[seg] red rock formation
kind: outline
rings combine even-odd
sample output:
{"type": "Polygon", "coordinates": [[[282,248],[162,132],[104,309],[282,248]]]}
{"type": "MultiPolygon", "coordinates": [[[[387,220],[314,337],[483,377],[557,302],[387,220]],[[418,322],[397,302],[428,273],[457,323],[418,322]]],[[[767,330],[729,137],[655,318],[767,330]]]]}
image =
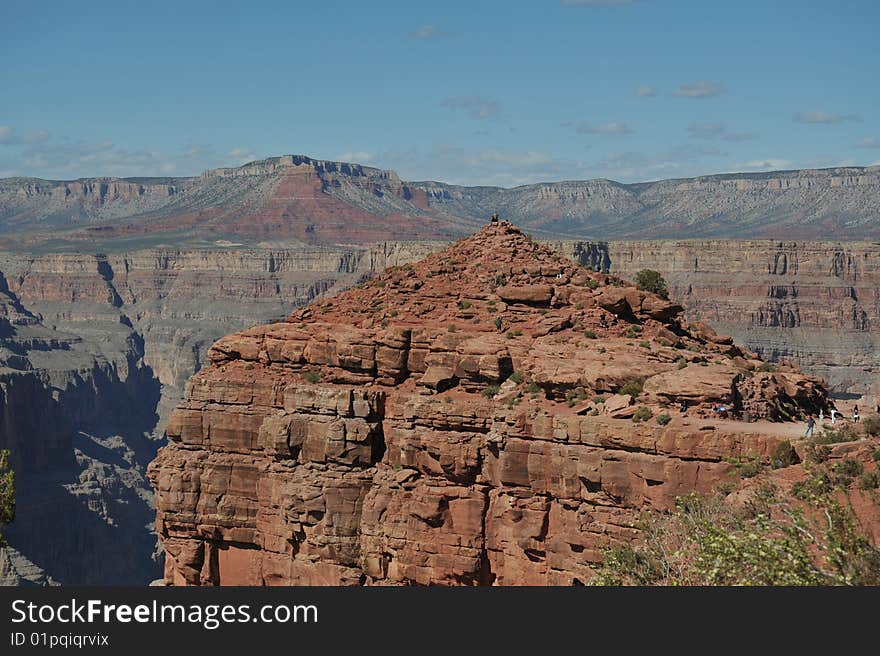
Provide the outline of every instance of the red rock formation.
{"type": "Polygon", "coordinates": [[[707,491],[731,478],[730,456],[771,455],[785,436],[767,432],[765,424],[699,418],[713,401],[755,417],[778,418],[827,407],[821,382],[797,373],[758,372],[761,362],[704,326],[691,327],[679,317],[681,308],[617,279],[576,266],[502,221],[415,264],[395,267],[357,288],[296,311],[285,322],[258,327],[220,339],[209,352],[211,365],[189,380],[184,402],[173,413],[167,430],[169,442],[149,469],[158,507],[157,528],[166,552],[165,582],[176,585],[235,584],[568,584],[587,581],[606,544],[635,538],[634,513],[642,508],[671,509],[676,496],[692,490],[707,491]],[[685,416],[676,411],[680,401],[692,404],[685,416]]]}

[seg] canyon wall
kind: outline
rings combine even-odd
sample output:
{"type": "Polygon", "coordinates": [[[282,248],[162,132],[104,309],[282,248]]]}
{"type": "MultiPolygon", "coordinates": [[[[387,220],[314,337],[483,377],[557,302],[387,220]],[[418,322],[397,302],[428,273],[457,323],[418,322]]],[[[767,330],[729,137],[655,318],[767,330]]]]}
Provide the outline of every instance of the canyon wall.
{"type": "Polygon", "coordinates": [[[702,241],[608,242],[609,268],[614,273],[630,279],[641,268],[660,270],[668,282],[671,297],[685,306],[688,318],[703,321],[747,345],[768,360],[790,359],[811,373],[824,377],[835,394],[872,394],[880,380],[880,243],[858,242],[702,241]]]}
{"type": "MultiPolygon", "coordinates": [[[[143,471],[161,443],[169,411],[180,401],[186,380],[204,366],[209,345],[223,336],[257,324],[279,320],[296,307],[337,292],[388,267],[413,262],[446,246],[449,242],[384,242],[364,247],[292,249],[217,248],[211,249],[155,249],[102,255],[0,253],[1,282],[7,329],[0,336],[4,357],[1,445],[17,453],[20,485],[19,519],[10,530],[13,546],[62,582],[144,582],[155,575],[154,538],[148,518],[153,495],[143,471]],[[125,508],[140,508],[128,520],[127,531],[143,558],[114,563],[112,554],[86,561],[75,546],[88,543],[78,526],[99,522],[105,535],[112,513],[125,508]],[[135,425],[123,425],[132,407],[142,413],[135,425]],[[87,521],[70,510],[82,507],[87,521]],[[52,526],[51,540],[46,540],[46,526],[52,526]]],[[[550,243],[559,252],[595,271],[609,271],[629,278],[642,267],[660,270],[669,282],[672,297],[685,306],[687,318],[707,322],[769,359],[789,358],[826,379],[835,393],[866,393],[877,381],[880,354],[876,327],[880,321],[880,245],[861,242],[834,244],[765,241],[597,242],[569,241],[550,243]]],[[[94,553],[102,553],[97,543],[89,543],[94,553]]]]}

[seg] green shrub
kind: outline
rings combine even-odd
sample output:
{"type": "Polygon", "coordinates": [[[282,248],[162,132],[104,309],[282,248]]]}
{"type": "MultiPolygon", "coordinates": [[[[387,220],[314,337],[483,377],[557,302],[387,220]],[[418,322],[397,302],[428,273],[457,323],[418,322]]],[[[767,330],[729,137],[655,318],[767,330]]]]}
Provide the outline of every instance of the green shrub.
{"type": "Polygon", "coordinates": [[[592,585],[676,585],[680,586],[757,585],[787,586],[802,585],[877,585],[880,581],[880,553],[861,528],[848,501],[842,504],[826,493],[813,498],[817,512],[804,514],[773,488],[758,488],[748,502],[751,512],[744,514],[731,504],[725,503],[722,494],[704,498],[694,493],[676,499],[675,510],[672,514],[644,510],[640,515],[638,526],[643,537],[634,543],[608,548],[592,585]]]}
{"type": "Polygon", "coordinates": [[[682,357],[683,358],[679,358],[678,362],[677,367],[680,370],[686,368],[688,364],[686,360],[682,357]]]}
{"type": "Polygon", "coordinates": [[[497,395],[500,389],[499,385],[490,385],[482,390],[482,396],[488,399],[492,398],[497,395]]]}
{"type": "Polygon", "coordinates": [[[542,390],[533,380],[527,384],[526,391],[531,394],[536,394],[542,390]]]}
{"type": "Polygon", "coordinates": [[[313,384],[318,382],[323,378],[319,372],[309,370],[302,373],[304,379],[308,382],[313,384]]]}
{"type": "Polygon", "coordinates": [[[874,416],[869,416],[871,417],[866,417],[863,421],[864,430],[867,435],[874,437],[880,436],[880,417],[874,416]]]}
{"type": "Polygon", "coordinates": [[[831,444],[855,441],[861,438],[855,430],[849,426],[844,426],[839,429],[832,429],[826,428],[821,435],[815,438],[814,442],[817,444],[831,444]]]}
{"type": "Polygon", "coordinates": [[[635,277],[635,281],[637,289],[653,293],[664,299],[668,299],[668,290],[666,281],[660,273],[654,270],[644,269],[636,273],[635,277]]]}
{"type": "Polygon", "coordinates": [[[464,310],[468,309],[472,307],[472,303],[471,302],[466,300],[461,300],[458,304],[459,309],[464,310]]]}
{"type": "Polygon", "coordinates": [[[758,366],[757,371],[762,372],[776,372],[776,365],[771,363],[765,362],[758,366]]]}
{"type": "Polygon", "coordinates": [[[600,284],[597,280],[593,279],[589,279],[586,283],[586,285],[589,289],[593,290],[597,289],[600,285],[600,284]]]}
{"type": "Polygon", "coordinates": [[[606,348],[604,347],[599,347],[598,352],[600,353],[604,353],[606,352],[606,348]]]}
{"type": "Polygon", "coordinates": [[[652,418],[653,414],[651,410],[644,406],[639,406],[636,410],[631,420],[636,423],[647,421],[652,418]]]}
{"type": "Polygon", "coordinates": [[[667,425],[672,420],[671,416],[667,413],[663,413],[658,415],[656,419],[657,423],[662,426],[663,425],[667,425]]]}
{"type": "Polygon", "coordinates": [[[838,476],[849,478],[853,478],[859,476],[863,473],[863,466],[861,462],[853,459],[845,459],[836,465],[835,472],[838,476]]]}
{"type": "Polygon", "coordinates": [[[455,333],[456,331],[456,325],[454,324],[449,324],[447,330],[451,333],[455,333]]]}
{"type": "Polygon", "coordinates": [[[650,349],[651,347],[649,342],[645,340],[643,340],[638,343],[641,348],[650,349]]]}
{"type": "Polygon", "coordinates": [[[600,394],[593,397],[593,401],[598,404],[602,403],[606,400],[605,396],[600,394]]]}
{"type": "Polygon", "coordinates": [[[627,394],[634,398],[638,397],[641,394],[643,386],[642,382],[637,380],[632,380],[623,385],[618,391],[619,394],[627,394]]]}
{"type": "Polygon", "coordinates": [[[517,384],[519,384],[523,381],[524,377],[523,373],[520,371],[515,371],[507,378],[517,384]]]}
{"type": "Polygon", "coordinates": [[[858,484],[860,489],[867,490],[880,488],[880,472],[876,471],[865,472],[859,477],[858,484]]]}
{"type": "Polygon", "coordinates": [[[587,330],[584,332],[584,336],[589,339],[596,339],[597,337],[596,333],[592,330],[587,330]]]}

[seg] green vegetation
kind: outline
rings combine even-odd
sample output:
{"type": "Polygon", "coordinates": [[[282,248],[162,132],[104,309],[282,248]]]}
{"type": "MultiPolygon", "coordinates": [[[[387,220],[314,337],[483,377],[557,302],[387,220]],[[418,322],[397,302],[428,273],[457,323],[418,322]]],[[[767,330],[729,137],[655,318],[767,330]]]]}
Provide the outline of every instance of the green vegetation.
{"type": "Polygon", "coordinates": [[[449,331],[448,332],[452,333],[456,332],[456,325],[454,324],[449,324],[447,330],[449,331]]]}
{"type": "Polygon", "coordinates": [[[650,344],[647,340],[643,340],[638,343],[641,348],[650,349],[650,344]]]}
{"type": "Polygon", "coordinates": [[[764,471],[767,465],[763,459],[758,455],[744,455],[746,456],[724,458],[727,462],[733,465],[740,477],[745,478],[751,478],[764,471]]]}
{"type": "Polygon", "coordinates": [[[458,305],[459,309],[464,310],[468,309],[472,307],[472,303],[471,302],[466,300],[461,300],[463,301],[459,301],[458,305]]]}
{"type": "Polygon", "coordinates": [[[631,380],[621,387],[618,391],[619,394],[627,394],[635,399],[641,394],[643,385],[641,381],[635,380],[631,380]]]}
{"type": "Polygon", "coordinates": [[[498,394],[500,389],[499,385],[489,385],[481,391],[482,396],[488,399],[492,398],[498,394]]]}
{"type": "Polygon", "coordinates": [[[589,339],[596,339],[597,337],[596,333],[592,330],[587,330],[584,332],[584,336],[589,339]]]}
{"type": "Polygon", "coordinates": [[[680,358],[679,358],[678,362],[677,367],[680,370],[686,368],[688,364],[684,357],[680,358]]]}
{"type": "Polygon", "coordinates": [[[540,392],[541,388],[534,381],[530,381],[526,388],[526,391],[531,394],[536,394],[540,392]]]}
{"type": "Polygon", "coordinates": [[[308,382],[313,384],[319,382],[321,379],[321,374],[318,372],[309,370],[311,371],[306,371],[302,374],[304,379],[308,382]]]}
{"type": "Polygon", "coordinates": [[[703,498],[695,493],[677,498],[675,510],[671,515],[644,510],[638,521],[644,537],[637,542],[607,550],[603,564],[597,568],[596,585],[875,585],[880,584],[880,551],[860,533],[851,505],[842,505],[826,493],[811,497],[811,511],[804,513],[773,487],[763,486],[756,490],[748,502],[740,506],[725,503],[721,493],[703,498]]]}
{"type": "Polygon", "coordinates": [[[863,422],[863,426],[866,434],[873,437],[877,437],[880,436],[880,417],[874,416],[864,418],[863,422]]]}
{"type": "Polygon", "coordinates": [[[816,444],[822,445],[847,442],[855,441],[861,438],[859,433],[849,426],[844,426],[838,429],[833,429],[825,428],[822,434],[816,437],[813,441],[816,444]]]}
{"type": "Polygon", "coordinates": [[[668,299],[668,290],[666,281],[660,273],[654,270],[644,269],[636,273],[635,280],[637,289],[653,293],[664,299],[668,299]]]}
{"type": "Polygon", "coordinates": [[[602,403],[606,400],[605,396],[600,394],[593,397],[593,401],[597,404],[602,403]]]}
{"type": "Polygon", "coordinates": [[[6,546],[6,542],[2,534],[2,528],[14,521],[16,508],[14,478],[14,473],[9,463],[9,450],[0,450],[0,547],[6,546]]]}
{"type": "Polygon", "coordinates": [[[520,384],[524,379],[524,374],[520,371],[515,371],[507,378],[516,384],[520,384]]]}
{"type": "Polygon", "coordinates": [[[773,363],[763,362],[757,369],[757,371],[762,372],[776,372],[776,365],[772,364],[773,363]]]}
{"type": "Polygon", "coordinates": [[[667,413],[662,413],[656,417],[656,422],[660,425],[667,425],[671,420],[671,416],[667,413]]]}
{"type": "Polygon", "coordinates": [[[645,421],[647,421],[652,418],[653,414],[651,410],[645,406],[639,406],[636,410],[631,420],[635,423],[639,423],[645,421]]]}

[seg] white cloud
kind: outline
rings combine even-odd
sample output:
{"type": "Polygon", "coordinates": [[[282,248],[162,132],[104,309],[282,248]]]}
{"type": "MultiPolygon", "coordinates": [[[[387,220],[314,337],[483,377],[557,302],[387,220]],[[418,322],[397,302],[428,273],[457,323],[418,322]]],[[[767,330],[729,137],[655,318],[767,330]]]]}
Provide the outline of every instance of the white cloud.
{"type": "Polygon", "coordinates": [[[404,152],[389,152],[381,155],[383,166],[397,171],[404,180],[433,180],[469,186],[484,185],[509,187],[542,182],[607,178],[624,182],[633,182],[670,177],[685,177],[705,173],[707,157],[716,159],[725,154],[715,146],[690,142],[658,153],[621,152],[599,157],[591,161],[559,158],[547,152],[537,151],[514,151],[491,149],[473,151],[445,144],[436,144],[428,150],[414,148],[404,152]]]}
{"type": "Polygon", "coordinates": [[[443,33],[434,25],[425,25],[410,33],[410,37],[418,39],[427,39],[439,36],[443,33]]]}
{"type": "Polygon", "coordinates": [[[727,141],[735,142],[751,140],[755,138],[753,134],[749,133],[730,132],[724,125],[715,123],[704,123],[700,124],[693,124],[687,128],[689,133],[692,138],[705,139],[721,139],[727,141]]]}
{"type": "Polygon", "coordinates": [[[168,152],[144,149],[130,149],[118,146],[113,141],[85,142],[62,138],[41,143],[33,143],[8,158],[0,157],[0,170],[16,175],[60,179],[107,176],[114,177],[169,176],[199,175],[205,169],[226,166],[237,166],[259,158],[252,148],[236,147],[226,151],[218,151],[214,147],[198,144],[185,146],[177,152],[168,152]]]}
{"type": "Polygon", "coordinates": [[[334,159],[337,161],[349,163],[356,163],[363,164],[372,162],[374,158],[373,154],[365,151],[351,151],[337,154],[334,159]]]}
{"type": "Polygon", "coordinates": [[[652,86],[642,86],[637,88],[636,95],[640,97],[651,97],[656,96],[657,92],[656,88],[652,86]]]}
{"type": "Polygon", "coordinates": [[[459,96],[445,99],[442,104],[454,110],[461,110],[465,111],[472,117],[476,119],[485,119],[497,114],[501,111],[500,102],[479,96],[459,96]]]}
{"type": "Polygon", "coordinates": [[[800,112],[795,114],[793,118],[796,122],[812,124],[835,124],[847,121],[857,121],[861,119],[856,115],[828,113],[823,111],[811,111],[809,112],[800,112]]]}
{"type": "Polygon", "coordinates": [[[634,131],[623,122],[609,122],[602,124],[595,124],[581,123],[576,128],[577,134],[591,134],[614,135],[621,135],[630,134],[634,131]]]}
{"type": "Polygon", "coordinates": [[[49,139],[49,132],[45,130],[40,130],[25,134],[18,134],[16,130],[9,126],[0,126],[0,145],[23,145],[43,143],[49,139]]]}
{"type": "Polygon", "coordinates": [[[704,81],[698,81],[694,83],[683,85],[674,91],[673,95],[680,97],[695,98],[703,98],[716,96],[724,93],[725,89],[724,84],[704,81]]]}
{"type": "Polygon", "coordinates": [[[738,168],[755,171],[760,170],[778,170],[795,168],[793,161],[782,158],[769,158],[765,159],[752,160],[741,164],[738,168]]]}
{"type": "Polygon", "coordinates": [[[864,139],[856,145],[856,147],[863,148],[868,148],[872,149],[876,148],[880,148],[880,139],[869,137],[864,139]]]}

